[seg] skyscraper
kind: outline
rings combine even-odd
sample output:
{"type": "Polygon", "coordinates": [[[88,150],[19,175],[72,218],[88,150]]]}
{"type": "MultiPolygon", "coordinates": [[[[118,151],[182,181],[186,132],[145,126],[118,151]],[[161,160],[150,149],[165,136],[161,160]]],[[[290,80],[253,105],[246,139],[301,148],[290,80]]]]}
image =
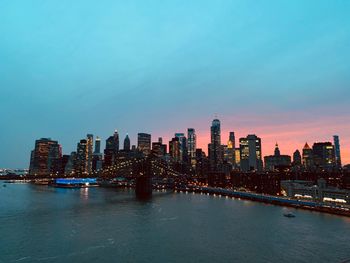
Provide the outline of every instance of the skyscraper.
{"type": "Polygon", "coordinates": [[[313,160],[315,168],[319,170],[325,170],[329,171],[335,168],[335,154],[334,147],[331,142],[320,142],[318,143],[314,143],[312,150],[313,154],[313,160]]]}
{"type": "Polygon", "coordinates": [[[35,148],[32,152],[31,157],[30,168],[29,173],[32,175],[42,176],[46,176],[52,173],[56,173],[59,168],[59,162],[62,156],[62,150],[60,146],[57,141],[52,140],[49,138],[42,138],[35,141],[35,148]]]}
{"type": "Polygon", "coordinates": [[[209,157],[210,165],[210,170],[213,171],[219,171],[221,170],[221,166],[223,162],[223,151],[221,143],[221,131],[220,122],[217,118],[212,121],[211,132],[211,142],[208,146],[209,157]]]}
{"type": "Polygon", "coordinates": [[[236,162],[235,153],[235,134],[234,132],[230,132],[229,135],[229,139],[227,143],[226,154],[225,152],[226,157],[226,161],[233,166],[235,166],[236,162]]]}
{"type": "Polygon", "coordinates": [[[301,154],[299,150],[296,150],[293,154],[293,166],[295,166],[300,167],[302,163],[302,159],[301,154]]]}
{"type": "Polygon", "coordinates": [[[124,140],[124,148],[123,146],[124,151],[130,151],[130,139],[128,135],[129,134],[127,134],[124,140]]]}
{"type": "Polygon", "coordinates": [[[146,133],[138,133],[138,147],[137,145],[138,150],[142,152],[142,153],[146,155],[150,154],[151,150],[151,135],[146,133]]]}
{"type": "Polygon", "coordinates": [[[179,137],[176,137],[176,136],[170,141],[169,142],[169,154],[174,162],[179,162],[181,161],[181,157],[180,146],[179,137]]]}
{"type": "Polygon", "coordinates": [[[117,130],[115,130],[114,132],[113,139],[114,137],[113,143],[114,141],[114,149],[116,153],[119,151],[119,135],[117,130]]]}
{"type": "Polygon", "coordinates": [[[341,156],[340,147],[339,136],[337,135],[335,135],[333,136],[334,142],[335,156],[336,168],[339,169],[342,167],[341,156]]]}
{"type": "Polygon", "coordinates": [[[76,169],[76,173],[79,175],[86,175],[88,172],[88,143],[86,139],[82,139],[77,145],[77,150],[76,169]]]}
{"type": "Polygon", "coordinates": [[[175,133],[175,137],[179,139],[180,161],[183,162],[187,162],[188,160],[188,154],[187,143],[187,139],[184,134],[185,133],[175,133]]]}
{"type": "Polygon", "coordinates": [[[305,170],[309,171],[313,169],[313,152],[308,143],[305,143],[305,145],[302,151],[302,163],[303,165],[305,170]]]}
{"type": "Polygon", "coordinates": [[[93,135],[91,134],[87,134],[87,172],[89,175],[92,171],[92,167],[93,153],[93,135]]]}
{"type": "Polygon", "coordinates": [[[94,153],[98,154],[101,153],[101,139],[97,136],[95,140],[95,148],[94,153]]]}
{"type": "Polygon", "coordinates": [[[102,169],[103,160],[103,156],[101,153],[101,139],[97,136],[95,140],[95,149],[93,154],[92,167],[92,171],[95,172],[96,172],[102,169]]]}
{"type": "Polygon", "coordinates": [[[188,154],[191,161],[196,159],[196,136],[195,129],[193,128],[188,128],[187,144],[188,154]]]}
{"type": "Polygon", "coordinates": [[[263,166],[262,157],[261,143],[261,139],[255,135],[249,135],[245,138],[240,138],[240,166],[241,170],[245,172],[252,171],[262,171],[263,166]]]}

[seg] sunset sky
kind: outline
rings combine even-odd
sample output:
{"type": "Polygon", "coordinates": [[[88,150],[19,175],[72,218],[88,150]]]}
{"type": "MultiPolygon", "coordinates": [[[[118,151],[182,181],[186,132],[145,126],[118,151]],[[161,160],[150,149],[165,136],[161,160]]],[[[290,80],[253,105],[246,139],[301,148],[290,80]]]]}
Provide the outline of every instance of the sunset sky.
{"type": "Polygon", "coordinates": [[[207,149],[211,121],[216,114],[222,123],[222,141],[228,140],[228,131],[235,131],[237,139],[248,134],[256,134],[262,138],[264,155],[272,154],[275,142],[279,143],[282,153],[292,154],[295,149],[301,150],[306,141],[311,145],[316,141],[331,141],[334,133],[340,136],[343,163],[350,163],[350,1],[344,0],[279,0],[257,1],[238,0],[226,1],[186,0],[114,1],[63,0],[39,1],[2,0],[0,4],[0,167],[27,168],[35,140],[42,137],[50,137],[61,142],[64,154],[75,150],[77,142],[89,133],[100,136],[104,140],[118,128],[123,140],[128,131],[132,144],[136,143],[136,132],[150,132],[154,140],[161,135],[167,142],[175,132],[185,132],[189,126],[196,129],[200,147],[207,149]]]}

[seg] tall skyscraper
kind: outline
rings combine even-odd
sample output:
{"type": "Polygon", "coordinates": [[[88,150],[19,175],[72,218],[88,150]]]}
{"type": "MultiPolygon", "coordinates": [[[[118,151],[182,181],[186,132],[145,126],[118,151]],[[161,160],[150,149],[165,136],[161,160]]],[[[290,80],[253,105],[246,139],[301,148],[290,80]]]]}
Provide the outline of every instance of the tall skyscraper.
{"type": "Polygon", "coordinates": [[[229,135],[229,139],[227,143],[226,154],[225,152],[226,160],[227,162],[233,166],[235,166],[236,162],[235,153],[235,134],[234,132],[230,132],[229,135]]]}
{"type": "Polygon", "coordinates": [[[337,135],[335,135],[333,136],[334,142],[335,156],[336,168],[339,169],[342,167],[341,156],[340,147],[339,136],[337,135]]]}
{"type": "Polygon", "coordinates": [[[87,172],[89,175],[92,171],[93,152],[93,135],[91,134],[87,134],[87,172]]]}
{"type": "Polygon", "coordinates": [[[138,150],[142,152],[142,153],[146,155],[150,154],[151,150],[151,134],[143,133],[138,133],[138,147],[137,145],[138,150]]]}
{"type": "Polygon", "coordinates": [[[180,160],[182,162],[187,162],[188,160],[187,140],[184,134],[185,133],[175,133],[175,137],[179,139],[180,160]]]}
{"type": "Polygon", "coordinates": [[[103,161],[103,156],[101,153],[101,139],[97,136],[95,140],[95,149],[93,154],[92,167],[92,171],[95,172],[96,172],[102,169],[103,161]]]}
{"type": "Polygon", "coordinates": [[[76,173],[79,175],[86,175],[88,172],[88,143],[86,139],[82,139],[77,145],[77,158],[76,162],[77,164],[76,169],[76,173]]]}
{"type": "Polygon", "coordinates": [[[220,122],[217,118],[212,121],[211,130],[211,142],[208,146],[209,157],[210,165],[210,170],[213,171],[220,171],[223,161],[223,151],[221,143],[221,131],[220,122]]]}
{"type": "Polygon", "coordinates": [[[115,152],[118,152],[119,150],[119,135],[117,130],[115,130],[113,137],[114,138],[113,142],[114,140],[114,146],[115,152]]]}
{"type": "Polygon", "coordinates": [[[324,170],[328,170],[329,171],[334,169],[336,164],[335,161],[335,154],[334,147],[331,142],[322,142],[318,143],[314,143],[312,150],[313,154],[313,160],[315,168],[322,171],[324,170]]]}
{"type": "Polygon", "coordinates": [[[296,150],[293,154],[293,166],[297,166],[300,167],[302,163],[302,159],[301,154],[299,150],[296,150]]]}
{"type": "Polygon", "coordinates": [[[57,141],[52,140],[49,138],[42,138],[35,141],[35,148],[32,152],[31,157],[30,168],[29,172],[31,175],[42,176],[46,176],[53,173],[57,172],[59,168],[59,162],[62,156],[62,150],[60,146],[57,141]]]}
{"type": "Polygon", "coordinates": [[[124,151],[130,151],[130,146],[131,148],[130,143],[130,139],[128,135],[129,134],[127,134],[124,140],[124,148],[123,146],[124,151]]]}
{"type": "Polygon", "coordinates": [[[262,171],[263,166],[262,157],[261,143],[261,139],[255,135],[249,135],[245,138],[240,138],[240,166],[241,170],[245,172],[252,171],[262,171]]]}
{"type": "Polygon", "coordinates": [[[179,137],[176,137],[176,136],[170,141],[169,142],[169,154],[174,162],[180,162],[181,160],[180,144],[179,137]]]}
{"type": "Polygon", "coordinates": [[[109,139],[106,140],[106,144],[104,152],[104,159],[103,166],[106,168],[115,164],[115,159],[117,154],[119,150],[119,135],[117,130],[115,130],[113,135],[107,138],[109,139]]]}
{"type": "Polygon", "coordinates": [[[313,169],[313,151],[308,144],[309,143],[305,143],[305,145],[302,151],[302,163],[304,167],[305,170],[309,171],[313,169]]]}
{"type": "Polygon", "coordinates": [[[101,153],[101,139],[97,136],[95,140],[95,148],[94,153],[98,154],[101,153]]]}
{"type": "Polygon", "coordinates": [[[193,128],[188,128],[187,144],[189,159],[190,157],[191,161],[196,159],[196,136],[195,129],[193,128]]]}

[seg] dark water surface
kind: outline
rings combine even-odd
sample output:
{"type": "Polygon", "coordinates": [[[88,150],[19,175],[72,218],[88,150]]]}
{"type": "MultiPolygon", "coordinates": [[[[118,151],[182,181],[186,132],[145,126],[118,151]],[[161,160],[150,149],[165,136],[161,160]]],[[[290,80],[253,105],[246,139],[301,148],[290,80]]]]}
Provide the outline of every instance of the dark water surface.
{"type": "Polygon", "coordinates": [[[350,258],[350,219],[336,216],[300,210],[291,210],[297,217],[288,219],[282,215],[288,210],[282,207],[250,202],[203,195],[164,193],[156,193],[150,201],[140,201],[136,199],[132,190],[123,190],[96,188],[84,189],[62,189],[26,184],[9,184],[3,188],[1,183],[0,196],[0,262],[347,262],[350,258]]]}

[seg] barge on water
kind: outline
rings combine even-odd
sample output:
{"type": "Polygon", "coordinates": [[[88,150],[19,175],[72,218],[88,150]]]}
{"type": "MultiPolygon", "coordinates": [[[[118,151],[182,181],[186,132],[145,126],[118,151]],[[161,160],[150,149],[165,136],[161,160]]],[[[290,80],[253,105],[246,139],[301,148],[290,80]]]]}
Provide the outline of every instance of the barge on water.
{"type": "Polygon", "coordinates": [[[97,178],[56,178],[58,179],[54,179],[49,185],[54,187],[65,188],[83,188],[94,187],[99,186],[97,182],[97,178]]]}

